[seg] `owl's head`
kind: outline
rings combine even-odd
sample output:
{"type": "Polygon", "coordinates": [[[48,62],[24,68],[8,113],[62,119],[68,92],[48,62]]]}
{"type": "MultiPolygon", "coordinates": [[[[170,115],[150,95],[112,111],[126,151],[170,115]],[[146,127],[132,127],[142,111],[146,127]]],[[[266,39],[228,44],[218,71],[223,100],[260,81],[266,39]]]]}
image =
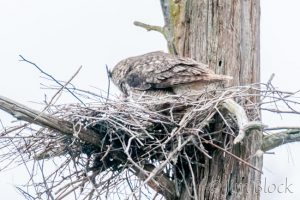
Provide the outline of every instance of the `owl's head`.
{"type": "Polygon", "coordinates": [[[121,61],[116,65],[110,73],[110,77],[111,77],[113,83],[127,96],[128,96],[128,87],[126,83],[126,79],[125,79],[127,74],[128,74],[131,69],[132,62],[133,61],[129,58],[121,61]]]}

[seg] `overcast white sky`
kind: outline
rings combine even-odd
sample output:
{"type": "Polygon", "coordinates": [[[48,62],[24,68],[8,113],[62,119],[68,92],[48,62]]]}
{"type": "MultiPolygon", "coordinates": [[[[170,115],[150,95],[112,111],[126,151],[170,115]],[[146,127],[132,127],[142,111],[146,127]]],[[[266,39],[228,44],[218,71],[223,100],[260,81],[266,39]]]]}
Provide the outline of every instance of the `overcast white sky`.
{"type": "MultiPolygon", "coordinates": [[[[163,25],[163,20],[158,0],[112,0],[108,1],[100,0],[85,1],[81,0],[25,0],[0,0],[0,94],[30,106],[37,108],[39,107],[31,101],[42,102],[45,93],[51,96],[48,92],[40,89],[40,83],[46,81],[41,78],[41,74],[32,66],[18,61],[19,54],[36,63],[49,73],[61,80],[68,80],[81,64],[83,69],[73,82],[79,87],[89,89],[93,86],[106,90],[107,84],[105,64],[111,67],[120,60],[129,56],[136,55],[156,50],[166,50],[166,42],[160,34],[143,30],[132,25],[133,21],[137,20],[152,24],[163,25]]],[[[274,84],[286,90],[295,90],[300,88],[299,79],[300,69],[299,58],[300,34],[299,15],[300,1],[294,0],[261,0],[262,11],[261,32],[261,49],[262,81],[266,81],[274,71],[276,75],[274,84]]],[[[275,155],[265,155],[264,174],[268,185],[273,184],[291,184],[290,188],[293,193],[263,192],[261,200],[288,199],[292,200],[299,199],[300,191],[300,159],[298,155],[300,151],[300,143],[283,146],[275,150],[275,155]]],[[[24,199],[15,191],[13,184],[26,184],[26,174],[21,168],[0,173],[0,195],[9,200],[24,199]]],[[[299,125],[299,118],[291,118],[285,120],[265,114],[263,119],[266,124],[277,125],[299,125]]],[[[0,111],[0,118],[6,125],[14,119],[0,111]]],[[[65,97],[63,102],[74,102],[75,100],[70,97],[65,97]]]]}

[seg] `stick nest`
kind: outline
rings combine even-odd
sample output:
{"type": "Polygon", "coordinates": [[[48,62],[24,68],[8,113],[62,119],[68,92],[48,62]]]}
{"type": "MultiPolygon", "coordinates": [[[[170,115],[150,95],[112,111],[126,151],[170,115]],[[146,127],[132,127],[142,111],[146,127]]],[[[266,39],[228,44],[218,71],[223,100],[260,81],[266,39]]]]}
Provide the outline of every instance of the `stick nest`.
{"type": "MultiPolygon", "coordinates": [[[[169,96],[162,98],[144,96],[135,102],[129,99],[115,100],[107,100],[89,92],[76,90],[76,95],[93,101],[85,105],[79,104],[53,105],[47,106],[47,115],[59,120],[62,124],[67,122],[72,124],[73,135],[69,135],[42,125],[33,125],[34,123],[23,123],[5,130],[0,135],[7,140],[2,140],[1,145],[6,153],[1,155],[2,164],[5,160],[18,160],[20,164],[31,163],[32,167],[30,184],[26,186],[34,186],[38,198],[47,197],[55,199],[62,199],[69,195],[73,194],[76,199],[98,199],[103,198],[118,199],[133,199],[142,196],[153,198],[157,195],[161,195],[167,198],[179,192],[181,187],[176,183],[184,183],[185,177],[194,175],[191,170],[203,166],[206,159],[211,159],[216,150],[227,152],[232,148],[234,138],[238,135],[239,129],[236,118],[221,105],[225,99],[233,99],[244,107],[250,120],[259,120],[259,109],[261,105],[255,103],[260,96],[271,96],[272,91],[259,89],[260,84],[246,87],[236,87],[215,91],[205,91],[196,98],[191,96],[169,96]],[[93,144],[78,137],[78,133],[83,130],[88,130],[97,136],[93,144]],[[34,179],[34,174],[39,174],[38,180],[34,179]],[[48,170],[43,168],[47,162],[48,170]],[[48,171],[51,165],[53,170],[48,171]],[[3,147],[9,148],[7,152],[3,147]],[[157,193],[151,192],[151,188],[157,193]]],[[[26,190],[19,188],[23,195],[30,199],[35,198],[26,190]]]]}

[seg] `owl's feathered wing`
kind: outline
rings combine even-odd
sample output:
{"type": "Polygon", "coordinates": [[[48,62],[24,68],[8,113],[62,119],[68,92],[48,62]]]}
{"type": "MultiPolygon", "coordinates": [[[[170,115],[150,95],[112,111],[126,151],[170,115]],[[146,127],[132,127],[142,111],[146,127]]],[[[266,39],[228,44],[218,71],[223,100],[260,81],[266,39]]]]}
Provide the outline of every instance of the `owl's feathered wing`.
{"type": "Polygon", "coordinates": [[[133,88],[137,90],[143,90],[160,89],[176,87],[176,86],[184,84],[188,84],[197,82],[201,83],[210,83],[222,81],[231,79],[231,77],[222,75],[216,75],[213,71],[209,69],[207,65],[200,63],[188,58],[184,58],[176,56],[162,52],[154,52],[146,54],[140,56],[129,58],[132,59],[130,69],[126,75],[125,80],[128,85],[133,88]]]}

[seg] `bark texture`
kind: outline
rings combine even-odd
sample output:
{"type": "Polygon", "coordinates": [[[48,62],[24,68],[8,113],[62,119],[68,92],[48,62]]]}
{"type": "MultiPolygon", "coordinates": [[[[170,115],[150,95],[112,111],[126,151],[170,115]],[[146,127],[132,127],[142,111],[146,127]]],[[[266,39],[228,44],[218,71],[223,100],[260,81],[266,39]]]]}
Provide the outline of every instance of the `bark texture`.
{"type": "MultiPolygon", "coordinates": [[[[240,0],[242,1],[230,0],[223,1],[215,0],[161,0],[162,8],[165,20],[166,37],[168,41],[168,45],[171,52],[184,56],[189,57],[201,62],[206,63],[217,73],[234,76],[234,80],[227,84],[236,86],[260,82],[260,42],[259,38],[260,32],[259,28],[260,16],[260,0],[240,0]]],[[[189,199],[194,199],[190,196],[196,197],[201,200],[218,200],[222,199],[235,200],[252,200],[259,199],[260,172],[254,170],[240,163],[235,159],[217,150],[213,154],[213,160],[206,159],[203,167],[195,169],[197,177],[197,194],[189,194],[186,187],[181,188],[180,199],[184,200],[189,199]]],[[[260,147],[262,139],[260,132],[253,132],[250,136],[245,139],[243,143],[235,146],[230,151],[260,169],[262,168],[262,158],[258,158],[253,156],[260,147]]],[[[249,99],[249,101],[258,101],[258,99],[249,99]]]]}

